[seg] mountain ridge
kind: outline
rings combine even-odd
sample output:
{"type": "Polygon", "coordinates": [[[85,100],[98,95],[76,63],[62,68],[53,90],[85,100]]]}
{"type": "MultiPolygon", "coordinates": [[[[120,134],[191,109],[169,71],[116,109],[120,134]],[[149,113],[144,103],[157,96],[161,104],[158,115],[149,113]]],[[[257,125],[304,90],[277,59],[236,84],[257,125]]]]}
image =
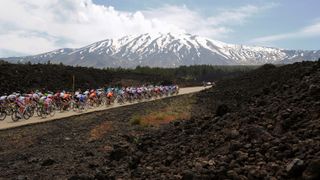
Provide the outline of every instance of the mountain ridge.
{"type": "Polygon", "coordinates": [[[100,68],[107,67],[122,67],[129,68],[138,66],[165,67],[175,67],[183,65],[212,64],[210,65],[257,65],[269,63],[278,64],[285,64],[307,60],[317,60],[320,56],[320,50],[287,50],[278,48],[230,44],[219,41],[194,35],[188,34],[161,33],[153,34],[147,33],[139,35],[130,35],[117,39],[108,39],[96,42],[80,48],[64,48],[32,56],[3,58],[5,61],[14,62],[46,63],[48,60],[52,63],[61,63],[76,66],[91,66],[100,68]]]}

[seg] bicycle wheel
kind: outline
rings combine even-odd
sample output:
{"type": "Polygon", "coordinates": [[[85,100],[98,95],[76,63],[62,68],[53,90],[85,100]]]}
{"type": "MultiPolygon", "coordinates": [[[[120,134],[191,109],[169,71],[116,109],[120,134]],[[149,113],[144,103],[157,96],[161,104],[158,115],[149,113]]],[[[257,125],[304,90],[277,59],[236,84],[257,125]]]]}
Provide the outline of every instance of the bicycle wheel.
{"type": "Polygon", "coordinates": [[[106,101],[105,105],[108,107],[109,106],[111,106],[111,99],[109,97],[106,101]]]}
{"type": "Polygon", "coordinates": [[[49,112],[49,114],[52,118],[55,114],[55,110],[53,106],[50,106],[48,110],[49,112]]]}
{"type": "Polygon", "coordinates": [[[54,111],[58,111],[59,108],[58,107],[54,102],[52,105],[52,107],[54,111]]]}
{"type": "Polygon", "coordinates": [[[5,119],[7,115],[7,113],[3,110],[1,108],[0,115],[0,119],[1,121],[5,119]]]}
{"type": "Polygon", "coordinates": [[[88,110],[86,109],[88,108],[86,103],[84,102],[79,102],[78,107],[78,112],[80,113],[88,110]]]}
{"type": "Polygon", "coordinates": [[[94,100],[93,103],[93,107],[95,108],[99,107],[99,103],[98,100],[94,100]]]}
{"type": "Polygon", "coordinates": [[[35,107],[30,107],[31,117],[33,117],[35,112],[35,107]]]}
{"type": "Polygon", "coordinates": [[[89,107],[87,103],[84,102],[83,105],[83,111],[87,112],[85,111],[87,111],[89,107]]]}
{"type": "Polygon", "coordinates": [[[47,109],[43,106],[40,111],[41,111],[41,116],[42,118],[46,118],[47,116],[47,109]]]}
{"type": "Polygon", "coordinates": [[[32,115],[31,110],[29,106],[28,105],[24,111],[23,116],[24,119],[28,120],[31,116],[32,115]]]}
{"type": "Polygon", "coordinates": [[[11,116],[13,112],[13,108],[9,107],[7,109],[6,107],[6,111],[5,109],[7,115],[10,116],[11,116]]]}
{"type": "Polygon", "coordinates": [[[19,120],[20,118],[18,114],[19,112],[16,110],[14,110],[11,115],[12,121],[14,121],[15,122],[19,120]]]}
{"type": "Polygon", "coordinates": [[[102,106],[105,105],[107,100],[106,101],[106,97],[103,97],[101,100],[101,104],[102,106]]]}
{"type": "Polygon", "coordinates": [[[41,113],[42,115],[41,111],[41,107],[40,106],[36,106],[36,109],[35,110],[38,117],[41,117],[41,113]]]}
{"type": "Polygon", "coordinates": [[[69,101],[67,105],[66,106],[66,111],[68,111],[72,110],[75,104],[72,100],[70,103],[69,101]]]}

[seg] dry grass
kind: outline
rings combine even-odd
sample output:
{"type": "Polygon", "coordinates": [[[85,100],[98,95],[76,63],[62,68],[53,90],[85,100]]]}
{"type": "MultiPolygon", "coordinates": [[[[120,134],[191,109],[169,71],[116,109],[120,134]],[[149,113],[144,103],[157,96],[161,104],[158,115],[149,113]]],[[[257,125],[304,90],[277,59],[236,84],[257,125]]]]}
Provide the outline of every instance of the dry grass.
{"type": "Polygon", "coordinates": [[[163,108],[158,110],[153,110],[143,115],[136,115],[132,116],[130,123],[133,125],[152,126],[158,127],[164,124],[166,124],[176,120],[189,120],[191,117],[191,111],[192,105],[195,100],[193,96],[189,96],[186,98],[176,99],[176,101],[173,101],[167,105],[163,108]]]}
{"type": "Polygon", "coordinates": [[[146,126],[160,126],[160,125],[169,123],[176,120],[186,120],[190,119],[190,112],[177,112],[164,111],[160,112],[154,112],[147,115],[141,117],[141,125],[146,126]]]}
{"type": "Polygon", "coordinates": [[[95,140],[102,139],[100,138],[104,137],[104,135],[112,130],[112,126],[111,122],[108,121],[104,122],[96,126],[90,131],[90,135],[89,139],[90,141],[95,140]]]}

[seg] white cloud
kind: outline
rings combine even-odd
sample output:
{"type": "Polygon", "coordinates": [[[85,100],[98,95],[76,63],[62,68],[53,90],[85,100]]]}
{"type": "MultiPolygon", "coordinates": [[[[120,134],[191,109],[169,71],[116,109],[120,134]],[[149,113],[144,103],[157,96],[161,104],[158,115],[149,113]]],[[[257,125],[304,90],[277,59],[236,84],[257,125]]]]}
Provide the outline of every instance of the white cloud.
{"type": "Polygon", "coordinates": [[[171,6],[167,5],[155,9],[151,9],[144,11],[129,12],[119,11],[110,6],[95,5],[91,0],[52,0],[48,1],[40,0],[0,0],[0,49],[4,49],[25,54],[33,54],[40,53],[63,47],[80,47],[96,41],[108,38],[116,38],[130,34],[135,34],[159,32],[186,32],[218,39],[227,36],[232,30],[232,25],[242,23],[265,8],[250,5],[234,9],[226,9],[219,11],[217,15],[213,17],[205,17],[198,12],[191,10],[185,6],[171,6]]]}
{"type": "Polygon", "coordinates": [[[315,36],[320,36],[320,21],[316,23],[306,27],[302,29],[301,34],[303,34],[303,35],[312,37],[315,36]]]}
{"type": "Polygon", "coordinates": [[[0,45],[0,49],[3,49],[15,51],[18,50],[18,52],[28,53],[29,52],[41,52],[45,49],[56,49],[59,47],[54,44],[55,39],[51,37],[42,37],[37,34],[33,34],[29,32],[21,31],[13,31],[15,32],[11,32],[4,34],[6,35],[0,35],[0,42],[2,42],[0,45]]]}
{"type": "Polygon", "coordinates": [[[251,17],[252,17],[260,12],[261,12],[279,5],[275,3],[270,3],[272,4],[267,4],[263,6],[259,6],[249,5],[244,6],[233,9],[221,9],[219,14],[216,16],[215,16],[208,18],[209,22],[213,25],[232,25],[243,24],[251,17]]]}
{"type": "Polygon", "coordinates": [[[254,43],[262,45],[268,45],[273,42],[282,40],[287,39],[297,39],[315,37],[320,37],[320,20],[319,22],[315,22],[314,24],[307,26],[301,29],[294,32],[290,32],[281,34],[278,34],[260,37],[254,39],[249,42],[254,43]]]}
{"type": "Polygon", "coordinates": [[[231,32],[233,32],[232,26],[244,24],[247,20],[260,12],[264,11],[277,5],[277,4],[272,3],[260,7],[252,5],[248,5],[231,9],[222,9],[218,11],[216,15],[207,17],[202,16],[201,14],[196,11],[192,11],[185,6],[180,7],[176,6],[171,6],[167,5],[163,7],[157,9],[153,9],[146,11],[142,12],[148,17],[160,20],[162,22],[166,22],[170,24],[173,24],[189,33],[210,37],[214,39],[224,38],[231,32]]]}

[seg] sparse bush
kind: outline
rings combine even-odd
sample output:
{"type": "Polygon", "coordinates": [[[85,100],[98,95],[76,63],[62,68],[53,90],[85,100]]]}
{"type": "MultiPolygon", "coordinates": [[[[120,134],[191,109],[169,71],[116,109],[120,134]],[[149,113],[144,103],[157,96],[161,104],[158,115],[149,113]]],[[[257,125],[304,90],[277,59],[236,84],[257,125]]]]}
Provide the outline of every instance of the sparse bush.
{"type": "Polygon", "coordinates": [[[0,65],[3,64],[10,64],[8,62],[0,59],[0,65]]]}
{"type": "Polygon", "coordinates": [[[130,121],[129,123],[132,125],[141,125],[141,118],[138,116],[133,116],[130,121]]]}

